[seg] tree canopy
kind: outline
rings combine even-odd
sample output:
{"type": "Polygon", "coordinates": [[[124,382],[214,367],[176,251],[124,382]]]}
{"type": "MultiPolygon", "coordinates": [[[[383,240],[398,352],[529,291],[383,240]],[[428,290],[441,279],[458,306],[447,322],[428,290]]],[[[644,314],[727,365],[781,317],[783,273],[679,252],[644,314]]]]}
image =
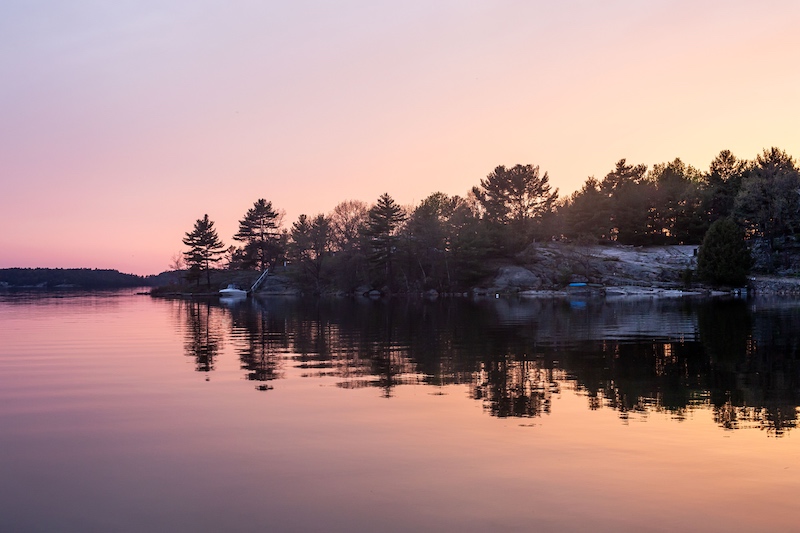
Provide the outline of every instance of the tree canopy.
{"type": "Polygon", "coordinates": [[[323,266],[331,251],[331,242],[330,219],[323,214],[319,214],[310,220],[305,214],[301,214],[292,226],[290,233],[291,240],[289,244],[290,259],[297,263],[300,269],[296,274],[301,284],[313,286],[315,292],[320,292],[322,288],[322,280],[323,266]]]}
{"type": "Polygon", "coordinates": [[[281,215],[273,209],[272,203],[262,198],[256,201],[253,206],[248,210],[243,219],[239,221],[239,230],[233,238],[243,243],[239,258],[242,268],[257,268],[262,271],[267,269],[269,265],[275,262],[281,253],[279,224],[281,215]]]}
{"type": "Polygon", "coordinates": [[[225,248],[214,227],[214,222],[205,214],[203,218],[196,221],[192,231],[186,233],[182,242],[190,248],[184,254],[189,271],[188,275],[199,283],[202,272],[206,273],[208,287],[211,287],[210,276],[211,265],[220,261],[225,248]]]}
{"type": "Polygon", "coordinates": [[[518,164],[510,168],[501,165],[495,168],[486,178],[481,180],[480,186],[473,187],[472,193],[480,204],[483,214],[483,218],[491,227],[491,240],[496,242],[498,251],[511,255],[523,248],[532,237],[537,224],[553,212],[558,195],[558,190],[552,191],[547,172],[541,174],[538,166],[518,164]]]}
{"type": "Polygon", "coordinates": [[[734,203],[734,213],[752,233],[764,238],[772,250],[776,247],[776,239],[796,235],[800,228],[800,173],[793,158],[783,151],[776,148],[764,151],[759,155],[742,182],[741,188],[734,203]]]}
{"type": "Polygon", "coordinates": [[[384,193],[378,199],[376,204],[369,210],[367,223],[363,230],[364,235],[368,238],[370,249],[369,260],[377,270],[385,275],[385,279],[379,281],[391,283],[393,279],[393,257],[396,251],[396,246],[399,238],[397,232],[400,225],[407,218],[403,210],[388,193],[384,193]]]}
{"type": "MultiPolygon", "coordinates": [[[[281,228],[281,213],[264,199],[258,199],[240,222],[234,239],[243,245],[230,248],[229,268],[261,268],[288,259],[296,281],[305,290],[317,292],[327,289],[350,291],[366,287],[414,290],[460,291],[496,268],[496,261],[527,261],[533,240],[615,243],[628,245],[703,244],[705,258],[730,252],[714,251],[721,232],[730,242],[742,240],[759,260],[754,268],[769,270],[780,263],[785,270],[794,264],[787,251],[800,252],[800,172],[794,159],[781,149],[771,147],[751,161],[739,159],[726,149],[720,152],[703,172],[677,158],[651,167],[621,159],[600,180],[590,176],[579,190],[562,200],[551,187],[548,174],[532,163],[496,167],[463,197],[435,192],[414,206],[402,207],[386,192],[371,206],[357,200],[343,200],[329,213],[308,217],[302,214],[288,230],[281,228]],[[764,267],[764,249],[769,248],[770,264],[764,267]],[[715,227],[714,233],[708,233],[716,221],[732,219],[715,227]],[[731,222],[743,232],[734,238],[731,222]]],[[[207,216],[183,241],[193,249],[184,253],[192,276],[218,262],[221,245],[207,216]],[[201,246],[202,237],[213,241],[207,249],[201,246]]],[[[711,274],[705,265],[707,279],[721,279],[719,274],[711,274]]]]}
{"type": "Polygon", "coordinates": [[[502,165],[495,168],[486,178],[481,180],[480,185],[472,189],[484,210],[487,220],[503,224],[516,223],[521,224],[541,217],[553,209],[554,203],[558,196],[558,191],[551,191],[547,172],[540,174],[539,166],[517,164],[509,169],[502,165]]]}

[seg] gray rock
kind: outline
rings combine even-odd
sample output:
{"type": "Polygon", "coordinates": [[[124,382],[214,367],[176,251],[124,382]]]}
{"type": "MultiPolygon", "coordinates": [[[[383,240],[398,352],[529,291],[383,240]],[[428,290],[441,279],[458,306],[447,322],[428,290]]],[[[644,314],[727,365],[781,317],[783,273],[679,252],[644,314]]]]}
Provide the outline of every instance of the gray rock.
{"type": "Polygon", "coordinates": [[[497,276],[494,281],[493,286],[502,289],[517,289],[521,290],[536,289],[542,287],[542,280],[535,274],[526,268],[515,266],[501,267],[497,276]]]}

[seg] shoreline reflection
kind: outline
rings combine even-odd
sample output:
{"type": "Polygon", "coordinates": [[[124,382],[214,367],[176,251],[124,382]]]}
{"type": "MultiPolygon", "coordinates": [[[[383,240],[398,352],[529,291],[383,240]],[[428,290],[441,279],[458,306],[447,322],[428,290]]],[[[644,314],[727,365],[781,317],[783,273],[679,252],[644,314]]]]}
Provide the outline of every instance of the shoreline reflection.
{"type": "Polygon", "coordinates": [[[757,428],[777,437],[796,427],[800,385],[800,307],[761,300],[756,306],[740,300],[641,300],[627,301],[585,300],[579,306],[563,300],[429,300],[397,299],[393,300],[270,298],[248,300],[229,307],[212,302],[177,302],[183,319],[186,356],[194,358],[196,371],[213,373],[215,359],[226,344],[231,345],[246,379],[255,383],[256,390],[269,390],[286,377],[288,367],[301,370],[301,378],[336,377],[339,388],[378,388],[384,398],[392,398],[396,387],[409,384],[440,386],[455,384],[466,385],[470,397],[482,403],[486,412],[495,417],[540,417],[552,413],[553,401],[566,387],[586,396],[588,409],[612,408],[622,421],[661,412],[680,422],[696,409],[711,409],[715,424],[726,430],[757,428]]]}

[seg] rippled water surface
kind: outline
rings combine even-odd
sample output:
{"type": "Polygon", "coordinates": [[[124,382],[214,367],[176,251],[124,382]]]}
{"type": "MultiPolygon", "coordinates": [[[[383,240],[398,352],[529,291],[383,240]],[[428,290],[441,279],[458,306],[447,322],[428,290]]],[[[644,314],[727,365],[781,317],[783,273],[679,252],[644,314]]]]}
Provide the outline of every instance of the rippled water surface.
{"type": "Polygon", "coordinates": [[[266,299],[237,302],[160,300],[127,292],[84,294],[29,294],[0,292],[0,531],[800,531],[800,431],[796,428],[800,389],[800,305],[787,301],[576,300],[395,301],[266,299]]]}

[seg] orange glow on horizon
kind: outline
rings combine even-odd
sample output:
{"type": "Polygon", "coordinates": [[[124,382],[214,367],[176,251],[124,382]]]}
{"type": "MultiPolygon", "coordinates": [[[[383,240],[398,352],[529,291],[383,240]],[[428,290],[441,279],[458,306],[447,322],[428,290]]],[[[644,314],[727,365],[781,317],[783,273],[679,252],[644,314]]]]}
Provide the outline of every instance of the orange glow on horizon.
{"type": "Polygon", "coordinates": [[[480,3],[457,7],[414,2],[398,7],[318,6],[315,11],[287,5],[205,6],[174,0],[158,7],[117,6],[100,9],[91,2],[3,8],[0,62],[8,76],[0,92],[5,126],[0,134],[0,226],[0,267],[86,266],[147,275],[165,270],[195,220],[207,212],[228,244],[240,219],[256,199],[264,197],[286,212],[285,227],[302,214],[328,213],[338,202],[351,198],[371,202],[387,191],[402,205],[414,204],[436,191],[463,195],[498,165],[533,164],[548,172],[553,186],[566,196],[591,175],[602,178],[620,158],[651,165],[679,158],[702,170],[724,148],[747,160],[773,145],[800,157],[800,105],[795,95],[800,75],[792,66],[800,39],[793,22],[800,18],[800,4],[779,0],[768,7],[742,2],[722,9],[685,1],[656,6],[628,0],[609,6],[480,3]]]}

